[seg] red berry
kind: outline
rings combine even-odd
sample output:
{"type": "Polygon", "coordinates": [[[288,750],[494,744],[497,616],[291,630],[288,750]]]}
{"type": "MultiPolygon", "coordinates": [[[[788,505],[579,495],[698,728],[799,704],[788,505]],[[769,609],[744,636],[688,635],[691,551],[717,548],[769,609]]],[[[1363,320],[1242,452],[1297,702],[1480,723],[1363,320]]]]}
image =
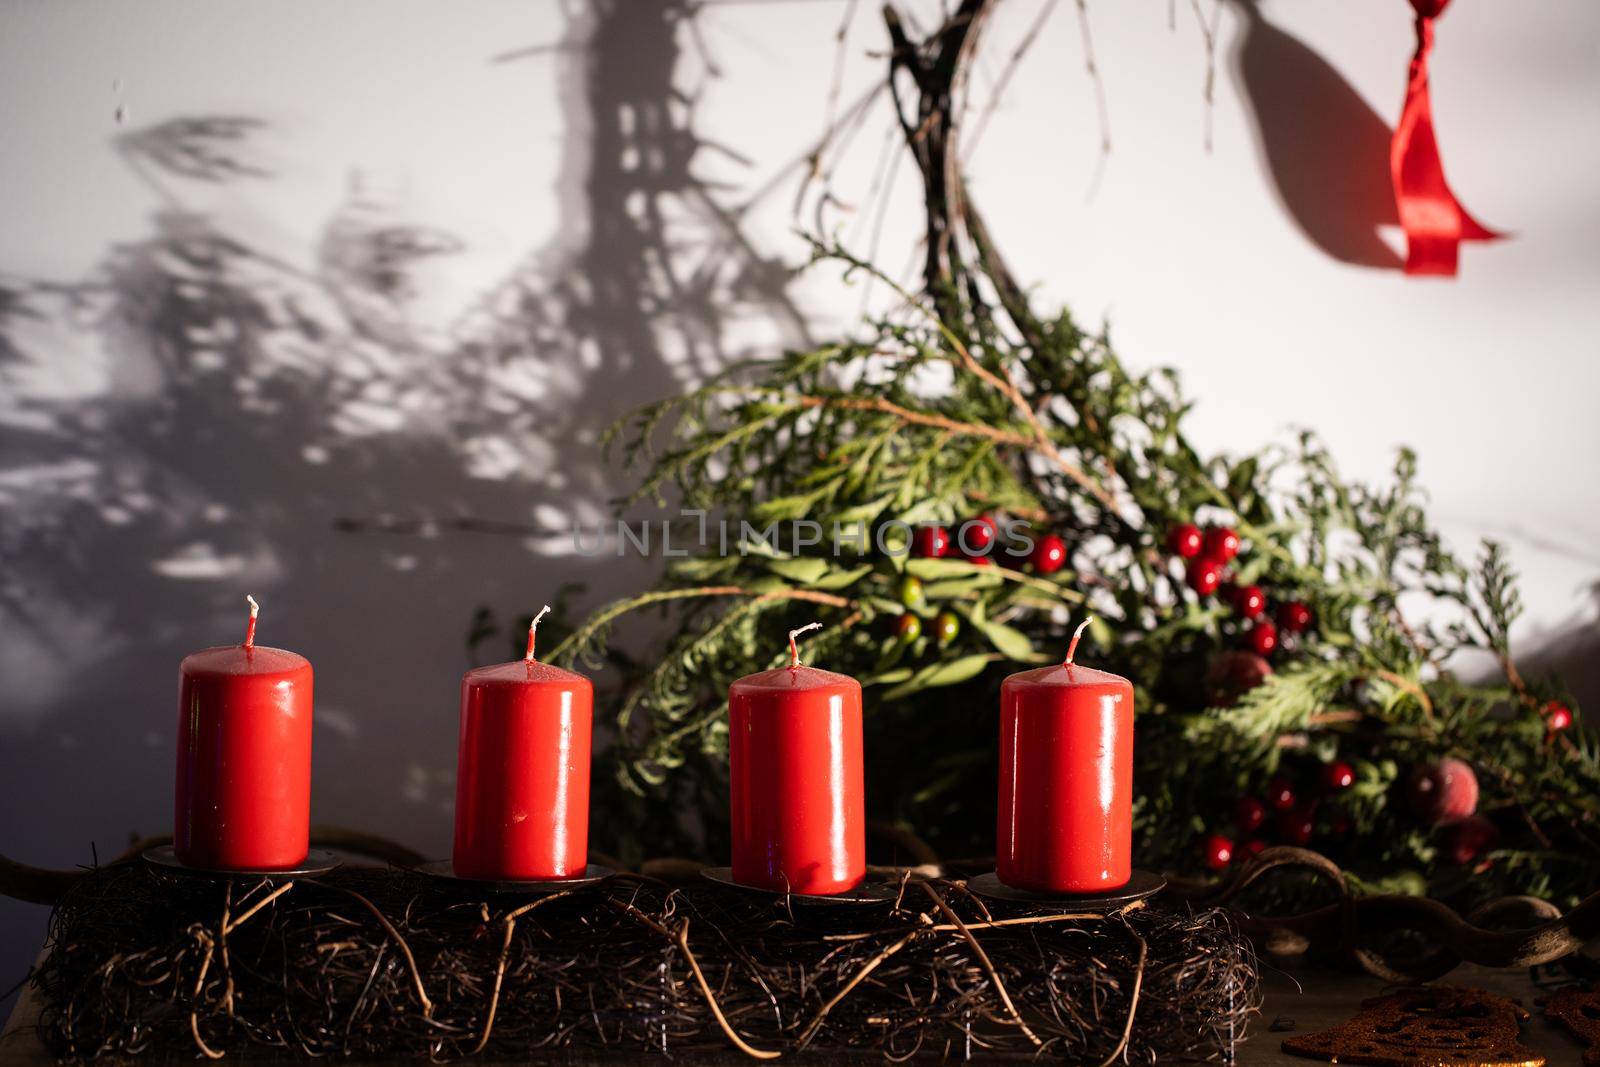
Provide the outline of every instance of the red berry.
{"type": "Polygon", "coordinates": [[[899,637],[908,642],[916,641],[922,634],[922,623],[917,615],[909,612],[901,614],[896,621],[896,631],[899,637]]]}
{"type": "Polygon", "coordinates": [[[1294,807],[1297,799],[1294,791],[1287,779],[1281,776],[1274,776],[1268,783],[1266,791],[1267,804],[1274,810],[1281,812],[1286,811],[1294,807]]]}
{"type": "Polygon", "coordinates": [[[1204,855],[1207,866],[1213,870],[1222,870],[1229,866],[1233,859],[1234,849],[1233,842],[1225,836],[1212,834],[1204,841],[1204,855]]]}
{"type": "Polygon", "coordinates": [[[1203,537],[1198,527],[1190,522],[1172,527],[1167,534],[1167,547],[1176,556],[1182,559],[1193,559],[1199,555],[1202,547],[1203,537]]]}
{"type": "Polygon", "coordinates": [[[917,555],[927,558],[941,558],[947,555],[950,549],[950,536],[947,530],[940,526],[919,526],[915,531],[913,543],[917,555]]]}
{"type": "Polygon", "coordinates": [[[1267,814],[1265,805],[1259,800],[1253,797],[1241,797],[1236,803],[1234,810],[1234,819],[1237,826],[1246,833],[1254,832],[1264,824],[1267,814]]]}
{"type": "Polygon", "coordinates": [[[1313,808],[1308,806],[1298,806],[1280,814],[1278,821],[1278,831],[1283,840],[1289,844],[1303,847],[1312,839],[1315,825],[1315,816],[1313,808]]]}
{"type": "Polygon", "coordinates": [[[1329,835],[1335,838],[1343,838],[1351,832],[1353,826],[1352,821],[1348,815],[1342,812],[1337,812],[1330,816],[1327,822],[1327,828],[1329,835]]]}
{"type": "Polygon", "coordinates": [[[1265,620],[1258,620],[1251,627],[1248,634],[1250,646],[1257,654],[1265,657],[1271,655],[1277,648],[1279,641],[1278,629],[1272,622],[1265,620]]]}
{"type": "Polygon", "coordinates": [[[962,558],[967,562],[973,565],[982,567],[994,565],[994,559],[987,555],[963,554],[962,558]]]}
{"type": "Polygon", "coordinates": [[[1499,841],[1499,832],[1495,825],[1483,816],[1474,815],[1445,827],[1440,836],[1441,853],[1446,860],[1456,865],[1467,865],[1478,859],[1499,841]]]}
{"type": "Polygon", "coordinates": [[[1237,532],[1228,527],[1211,527],[1205,532],[1202,551],[1206,557],[1225,562],[1230,561],[1238,554],[1240,542],[1237,532]]]}
{"type": "Polygon", "coordinates": [[[1337,792],[1351,787],[1355,781],[1355,771],[1348,763],[1341,761],[1333,761],[1323,765],[1320,774],[1321,785],[1326,792],[1337,792]]]}
{"type": "Polygon", "coordinates": [[[957,538],[958,548],[967,556],[986,555],[996,539],[999,530],[993,518],[985,514],[965,523],[959,529],[957,538]]]}
{"type": "Polygon", "coordinates": [[[1420,764],[1412,770],[1407,783],[1407,798],[1412,809],[1423,820],[1435,826],[1445,825],[1466,819],[1475,813],[1479,797],[1479,785],[1475,774],[1469,765],[1457,758],[1446,758],[1436,762],[1420,764]]]}
{"type": "Polygon", "coordinates": [[[1236,610],[1247,619],[1255,619],[1259,617],[1265,612],[1266,604],[1265,594],[1259,585],[1250,585],[1236,588],[1231,599],[1236,610]]]}
{"type": "Polygon", "coordinates": [[[1310,627],[1312,620],[1312,614],[1310,608],[1301,601],[1291,601],[1283,604],[1278,608],[1277,615],[1279,625],[1285,630],[1294,633],[1303,632],[1310,627]]]}
{"type": "Polygon", "coordinates": [[[1051,574],[1061,569],[1067,560],[1066,543],[1058,536],[1052,534],[1043,536],[1036,543],[1029,558],[1038,574],[1051,574]]]}
{"type": "Polygon", "coordinates": [[[1573,721],[1573,715],[1569,708],[1557,701],[1551,701],[1545,705],[1543,713],[1548,731],[1553,734],[1569,728],[1573,721]]]}
{"type": "Polygon", "coordinates": [[[1191,562],[1187,571],[1187,583],[1202,597],[1210,596],[1216,592],[1222,581],[1222,564],[1209,558],[1191,562]]]}
{"type": "Polygon", "coordinates": [[[1240,852],[1247,858],[1253,859],[1266,849],[1267,845],[1265,841],[1259,838],[1252,838],[1245,841],[1240,847],[1240,852]]]}

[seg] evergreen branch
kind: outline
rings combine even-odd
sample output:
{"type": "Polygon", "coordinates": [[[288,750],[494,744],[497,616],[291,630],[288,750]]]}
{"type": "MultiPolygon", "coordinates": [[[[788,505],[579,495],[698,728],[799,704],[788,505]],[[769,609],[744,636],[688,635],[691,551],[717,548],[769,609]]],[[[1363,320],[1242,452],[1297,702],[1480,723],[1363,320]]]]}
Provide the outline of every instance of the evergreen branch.
{"type": "Polygon", "coordinates": [[[1258,746],[1273,746],[1281,735],[1309,729],[1316,713],[1326,708],[1340,686],[1359,676],[1359,670],[1348,663],[1325,662],[1311,664],[1273,675],[1244,695],[1235,707],[1210,711],[1201,725],[1202,732],[1225,731],[1258,746]]]}
{"type": "Polygon", "coordinates": [[[547,657],[549,662],[577,661],[597,651],[613,623],[622,616],[656,604],[687,599],[714,598],[735,596],[750,597],[763,601],[790,600],[806,601],[838,608],[850,608],[853,602],[847,598],[806,589],[790,589],[755,591],[732,585],[657,590],[634,597],[618,600],[602,609],[560,643],[547,657]]]}
{"type": "Polygon", "coordinates": [[[825,407],[846,410],[875,411],[892,416],[904,422],[942,429],[954,434],[966,436],[980,436],[996,442],[1026,448],[1034,444],[1033,438],[1015,432],[977,424],[964,422],[938,415],[909,409],[880,397],[868,398],[845,396],[832,397],[810,396],[799,396],[792,399],[797,406],[811,408],[825,407]]]}
{"type": "Polygon", "coordinates": [[[838,246],[825,244],[806,235],[813,245],[814,254],[842,260],[891,287],[910,305],[922,311],[957,356],[967,371],[999,392],[1007,399],[1034,431],[1031,443],[1053,461],[1062,473],[1096,499],[1109,514],[1121,517],[1116,501],[1100,483],[1079,466],[1069,461],[1061,452],[1003,364],[998,375],[982,365],[972,354],[969,348],[936,310],[927,306],[889,277],[838,246]]]}

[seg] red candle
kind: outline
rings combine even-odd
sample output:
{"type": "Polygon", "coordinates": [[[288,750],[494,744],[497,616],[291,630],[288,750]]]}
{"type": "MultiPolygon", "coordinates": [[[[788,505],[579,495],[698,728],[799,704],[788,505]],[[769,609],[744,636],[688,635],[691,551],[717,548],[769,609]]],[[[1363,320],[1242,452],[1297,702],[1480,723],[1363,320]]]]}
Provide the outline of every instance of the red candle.
{"type": "Polygon", "coordinates": [[[209,648],[190,655],[181,662],[174,842],[177,859],[188,866],[212,869],[268,870],[296,867],[308,854],[314,674],[308,660],[293,652],[255,645],[258,605],[249,597],[250,611],[245,637],[241,645],[209,648]]]}
{"type": "Polygon", "coordinates": [[[593,687],[588,678],[535,660],[536,626],[549,608],[545,606],[530,626],[525,659],[467,671],[462,682],[453,871],[458,877],[491,880],[556,880],[582,877],[586,871],[593,687]]]}
{"type": "Polygon", "coordinates": [[[733,681],[729,690],[732,877],[741,884],[782,892],[821,895],[843,892],[857,886],[865,875],[865,836],[862,703],[861,686],[853,677],[802,666],[795,638],[821,624],[813,624],[790,633],[791,665],[733,681]]]}
{"type": "Polygon", "coordinates": [[[1087,620],[1074,634],[1064,664],[1010,675],[1002,684],[1000,716],[1000,778],[997,829],[997,872],[1001,881],[1014,888],[1047,893],[1093,893],[1126,885],[1131,873],[1133,690],[1128,679],[1073,664],[1072,659],[1087,620]]]}

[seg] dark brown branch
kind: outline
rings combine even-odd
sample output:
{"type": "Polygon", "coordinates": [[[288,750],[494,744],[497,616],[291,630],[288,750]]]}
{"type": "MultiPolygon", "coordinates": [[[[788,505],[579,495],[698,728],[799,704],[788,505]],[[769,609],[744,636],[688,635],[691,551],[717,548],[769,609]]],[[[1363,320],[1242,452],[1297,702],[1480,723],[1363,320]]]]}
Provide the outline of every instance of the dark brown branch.
{"type": "Polygon", "coordinates": [[[891,41],[889,82],[898,120],[909,149],[922,174],[927,229],[923,281],[941,316],[952,323],[961,321],[959,302],[964,273],[957,237],[962,204],[956,147],[956,96],[985,20],[999,0],[963,0],[958,9],[927,42],[915,43],[910,38],[898,13],[891,5],[885,5],[883,15],[891,41]],[[918,89],[913,119],[900,90],[899,77],[904,72],[918,89]]]}
{"type": "MultiPolygon", "coordinates": [[[[1341,945],[1369,972],[1392,981],[1438,976],[1464,961],[1492,967],[1526,967],[1552,962],[1579,950],[1585,942],[1600,937],[1600,892],[1595,892],[1565,914],[1529,928],[1517,930],[1489,930],[1464,919],[1444,903],[1424,897],[1397,895],[1351,896],[1338,865],[1311,850],[1282,846],[1264,850],[1256,859],[1217,885],[1193,888],[1178,893],[1197,904],[1217,906],[1230,904],[1248,887],[1273,870],[1292,869],[1317,873],[1333,886],[1341,897],[1338,903],[1287,916],[1255,916],[1240,912],[1241,926],[1254,936],[1290,935],[1310,945],[1341,945]],[[1355,944],[1361,930],[1417,932],[1435,943],[1439,949],[1422,964],[1404,969],[1355,944]]],[[[1511,903],[1497,901],[1473,915],[1484,920],[1511,903]]]]}

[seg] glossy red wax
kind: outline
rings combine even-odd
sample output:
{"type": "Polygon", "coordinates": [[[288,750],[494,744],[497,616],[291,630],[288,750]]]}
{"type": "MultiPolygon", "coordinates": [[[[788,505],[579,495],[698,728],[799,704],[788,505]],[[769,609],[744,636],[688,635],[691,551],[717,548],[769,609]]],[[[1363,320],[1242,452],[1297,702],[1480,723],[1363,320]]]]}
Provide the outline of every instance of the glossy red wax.
{"type": "Polygon", "coordinates": [[[865,875],[865,837],[862,690],[853,677],[798,665],[750,675],[733,682],[729,688],[732,872],[737,883],[779,891],[823,895],[857,887],[865,875]]]}
{"type": "Polygon", "coordinates": [[[1010,675],[1002,684],[1000,718],[1000,776],[997,842],[997,876],[1010,887],[1040,892],[1086,893],[1124,886],[1131,874],[1133,695],[1131,683],[1121,677],[1078,665],[1064,664],[1010,675]]]}
{"type": "Polygon", "coordinates": [[[470,670],[462,680],[453,871],[459,877],[493,880],[553,880],[583,876],[587,866],[593,688],[587,677],[536,661],[523,660],[470,670]]]}
{"type": "Polygon", "coordinates": [[[178,861],[191,866],[216,869],[270,869],[292,867],[304,861],[308,853],[313,709],[313,671],[308,661],[296,653],[264,646],[242,645],[204,649],[181,662],[174,842],[178,861]]]}

